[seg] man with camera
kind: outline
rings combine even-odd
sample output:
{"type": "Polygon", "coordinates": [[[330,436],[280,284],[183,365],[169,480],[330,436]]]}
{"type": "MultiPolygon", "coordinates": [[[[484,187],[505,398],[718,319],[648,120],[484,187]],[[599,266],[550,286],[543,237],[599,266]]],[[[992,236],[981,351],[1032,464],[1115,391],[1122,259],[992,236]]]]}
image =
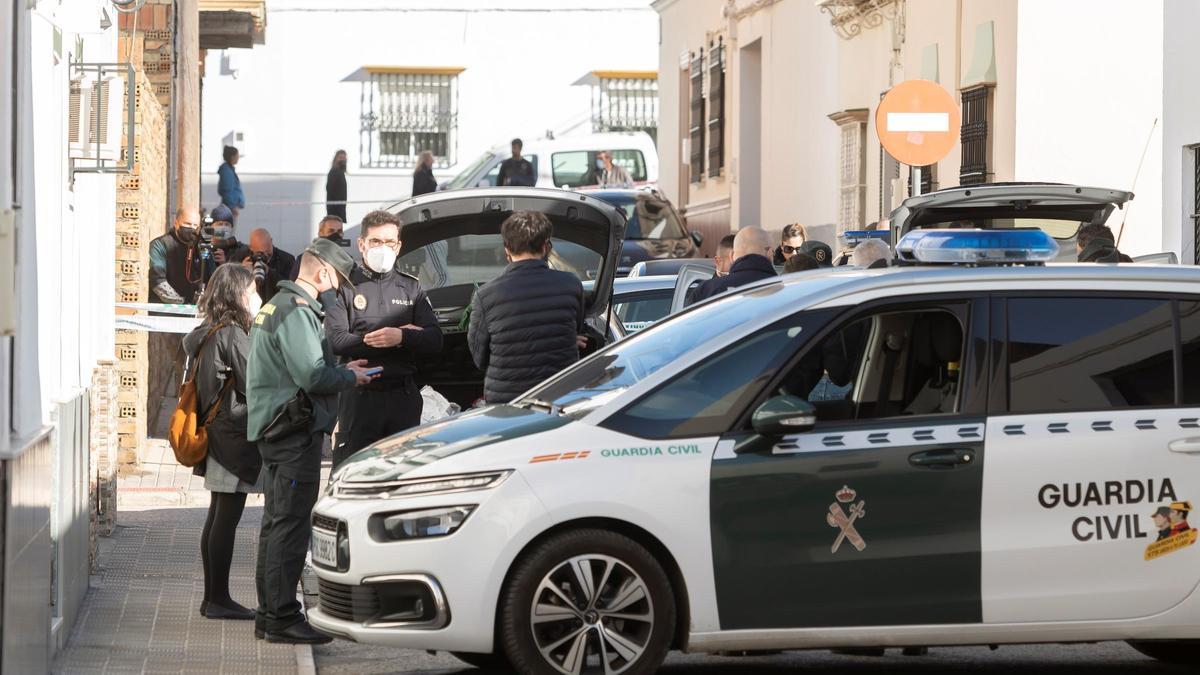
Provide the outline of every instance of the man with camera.
{"type": "Polygon", "coordinates": [[[277,293],[279,281],[287,280],[296,261],[294,256],[287,252],[274,246],[272,236],[267,230],[261,228],[251,231],[249,239],[248,255],[241,263],[253,271],[259,296],[265,303],[277,293]]]}

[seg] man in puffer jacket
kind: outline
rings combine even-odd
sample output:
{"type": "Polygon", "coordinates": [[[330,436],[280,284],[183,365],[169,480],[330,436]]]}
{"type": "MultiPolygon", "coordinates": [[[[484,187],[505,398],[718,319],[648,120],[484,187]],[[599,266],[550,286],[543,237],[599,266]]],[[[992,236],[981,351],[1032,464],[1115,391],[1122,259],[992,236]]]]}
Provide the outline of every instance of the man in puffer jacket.
{"type": "Polygon", "coordinates": [[[469,323],[468,341],[474,362],[485,374],[484,397],[488,403],[506,403],[578,360],[584,315],[583,289],[580,280],[571,273],[550,269],[546,261],[551,251],[552,224],[543,213],[530,211],[518,211],[509,216],[501,226],[502,241],[510,263],[501,275],[476,291],[469,323]]]}
{"type": "Polygon", "coordinates": [[[1115,237],[1110,228],[1103,224],[1090,223],[1082,226],[1077,232],[1076,239],[1078,254],[1077,262],[1096,263],[1131,263],[1132,259],[1118,250],[1115,243],[1115,237]]]}

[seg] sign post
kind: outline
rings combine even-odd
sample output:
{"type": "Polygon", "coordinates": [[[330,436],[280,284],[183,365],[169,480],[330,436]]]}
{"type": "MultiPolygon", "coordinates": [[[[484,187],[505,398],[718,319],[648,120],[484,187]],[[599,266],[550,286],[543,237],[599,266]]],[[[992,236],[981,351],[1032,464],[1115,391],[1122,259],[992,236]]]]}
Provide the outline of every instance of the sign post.
{"type": "Polygon", "coordinates": [[[960,122],[959,106],[952,94],[935,82],[924,80],[908,80],[893,87],[885,96],[876,109],[875,120],[876,132],[884,149],[898,161],[911,167],[914,172],[913,195],[920,195],[923,167],[934,164],[946,156],[958,141],[960,122]]]}

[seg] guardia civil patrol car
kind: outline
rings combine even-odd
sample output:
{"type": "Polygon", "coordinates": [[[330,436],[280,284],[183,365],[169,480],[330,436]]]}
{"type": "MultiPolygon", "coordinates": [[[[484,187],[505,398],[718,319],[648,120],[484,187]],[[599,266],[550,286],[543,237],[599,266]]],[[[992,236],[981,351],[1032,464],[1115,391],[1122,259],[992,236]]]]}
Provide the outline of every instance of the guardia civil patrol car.
{"type": "Polygon", "coordinates": [[[453,652],[471,664],[508,666],[521,673],[649,673],[674,649],[692,652],[1125,640],[1154,658],[1194,664],[1200,651],[1200,547],[1189,517],[1200,496],[1200,270],[1175,266],[1011,264],[1055,259],[1058,245],[1041,230],[921,230],[898,245],[902,259],[942,264],[786,275],[713,298],[607,347],[507,405],[481,408],[386,439],[354,457],[336,476],[314,512],[313,558],[320,581],[320,599],[309,620],[324,631],[357,641],[453,652]]]}

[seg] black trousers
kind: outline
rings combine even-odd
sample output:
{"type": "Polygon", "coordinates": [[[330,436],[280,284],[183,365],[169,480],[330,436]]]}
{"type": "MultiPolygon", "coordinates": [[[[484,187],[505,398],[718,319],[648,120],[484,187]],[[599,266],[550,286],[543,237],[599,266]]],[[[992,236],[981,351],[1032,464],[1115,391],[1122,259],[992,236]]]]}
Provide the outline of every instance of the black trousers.
{"type": "Polygon", "coordinates": [[[419,424],[423,406],[423,400],[413,380],[409,378],[403,383],[387,390],[358,388],[341,394],[339,400],[339,424],[337,438],[333,449],[332,466],[334,470],[351,455],[370,444],[419,424]]]}
{"type": "MultiPolygon", "coordinates": [[[[319,479],[299,480],[288,477],[288,467],[277,464],[267,464],[264,479],[264,509],[256,565],[256,586],[258,598],[256,626],[269,632],[282,630],[302,621],[301,605],[297,598],[297,588],[303,570],[311,533],[311,513],[318,499],[319,479]]],[[[324,434],[316,433],[309,437],[303,437],[297,442],[309,444],[304,451],[305,456],[319,455],[324,438],[324,434]]]]}

